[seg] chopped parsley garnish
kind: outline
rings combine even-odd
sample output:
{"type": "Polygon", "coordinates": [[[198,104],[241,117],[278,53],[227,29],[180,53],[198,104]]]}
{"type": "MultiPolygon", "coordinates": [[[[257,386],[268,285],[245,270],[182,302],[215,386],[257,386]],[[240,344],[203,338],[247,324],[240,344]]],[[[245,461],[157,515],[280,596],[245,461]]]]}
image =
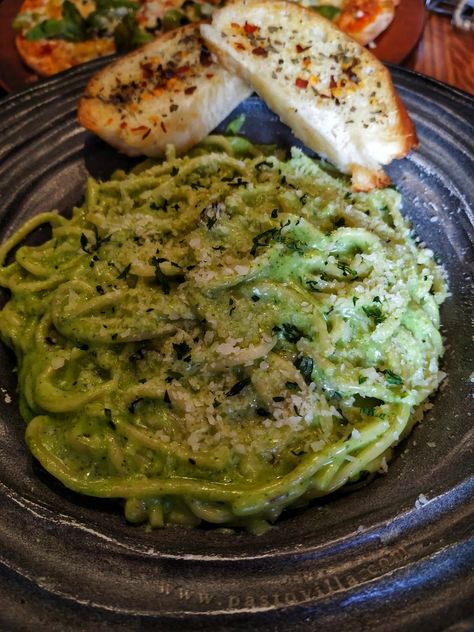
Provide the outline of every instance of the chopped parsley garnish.
{"type": "Polygon", "coordinates": [[[250,253],[254,257],[257,253],[257,249],[261,247],[267,247],[272,241],[284,244],[288,250],[302,254],[307,245],[300,241],[282,238],[282,229],[285,228],[291,224],[291,220],[289,219],[285,224],[281,223],[279,228],[274,227],[256,235],[252,240],[253,244],[250,253]]]}
{"type": "Polygon", "coordinates": [[[346,264],[342,262],[338,262],[337,266],[342,272],[344,277],[349,275],[353,277],[357,276],[357,271],[351,268],[346,264]]]}
{"type": "Polygon", "coordinates": [[[386,370],[385,373],[385,378],[388,384],[393,385],[401,385],[403,382],[402,377],[390,370],[386,370]]]}
{"type": "Polygon", "coordinates": [[[189,353],[191,351],[191,347],[184,341],[180,343],[173,343],[172,345],[178,360],[184,359],[189,353]]]}
{"type": "Polygon", "coordinates": [[[300,254],[304,254],[306,247],[307,249],[307,244],[299,240],[285,239],[286,240],[282,240],[286,247],[290,252],[294,252],[300,254]]]}
{"type": "Polygon", "coordinates": [[[368,317],[373,319],[376,324],[380,324],[385,320],[385,316],[383,314],[381,310],[378,306],[371,305],[367,306],[362,306],[363,310],[368,317]]]}
{"type": "Polygon", "coordinates": [[[227,397],[234,396],[240,393],[246,386],[250,384],[251,380],[250,378],[244,378],[233,385],[229,391],[226,394],[227,397]]]}
{"type": "Polygon", "coordinates": [[[303,332],[299,328],[294,325],[290,323],[283,323],[280,325],[274,326],[272,331],[280,336],[289,342],[295,343],[304,336],[303,332]]]}
{"type": "Polygon", "coordinates": [[[98,250],[103,244],[107,242],[111,239],[111,235],[102,238],[100,237],[96,226],[94,226],[95,240],[95,244],[89,244],[89,241],[87,237],[84,233],[81,233],[80,238],[80,242],[82,250],[88,254],[92,254],[98,250]]]}
{"type": "Polygon", "coordinates": [[[168,277],[166,277],[159,266],[155,261],[155,257],[153,257],[151,262],[155,267],[155,278],[157,282],[161,287],[164,294],[169,294],[170,290],[170,285],[168,277]]]}
{"type": "Polygon", "coordinates": [[[250,253],[254,257],[257,253],[257,248],[268,246],[271,241],[276,239],[282,230],[277,228],[273,228],[262,232],[257,235],[252,239],[253,243],[250,253]]]}
{"type": "Polygon", "coordinates": [[[307,384],[310,384],[312,380],[312,375],[314,364],[313,359],[308,356],[304,354],[299,354],[296,358],[294,362],[294,366],[299,370],[307,384]]]}
{"type": "Polygon", "coordinates": [[[313,280],[306,280],[306,284],[311,291],[316,292],[320,292],[323,291],[319,288],[318,283],[317,281],[313,280]]]}
{"type": "Polygon", "coordinates": [[[80,238],[80,242],[82,250],[87,253],[90,254],[90,252],[87,248],[88,244],[88,240],[87,236],[83,233],[81,233],[80,238]]]}
{"type": "Polygon", "coordinates": [[[129,263],[120,273],[117,278],[118,279],[127,279],[129,272],[131,268],[131,263],[129,263]]]}
{"type": "Polygon", "coordinates": [[[222,203],[217,202],[213,202],[201,211],[200,216],[200,220],[205,223],[208,230],[211,230],[220,217],[222,210],[222,203]]]}

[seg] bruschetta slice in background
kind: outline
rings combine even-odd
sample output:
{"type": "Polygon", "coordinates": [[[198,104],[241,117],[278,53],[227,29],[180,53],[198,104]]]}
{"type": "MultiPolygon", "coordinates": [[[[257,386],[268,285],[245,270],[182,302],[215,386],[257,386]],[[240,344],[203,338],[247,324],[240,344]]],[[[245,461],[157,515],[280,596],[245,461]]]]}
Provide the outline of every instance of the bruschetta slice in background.
{"type": "Polygon", "coordinates": [[[342,5],[341,12],[335,20],[335,24],[348,35],[363,45],[367,45],[378,37],[381,33],[385,31],[394,19],[396,7],[399,1],[387,0],[345,0],[342,5]]]}

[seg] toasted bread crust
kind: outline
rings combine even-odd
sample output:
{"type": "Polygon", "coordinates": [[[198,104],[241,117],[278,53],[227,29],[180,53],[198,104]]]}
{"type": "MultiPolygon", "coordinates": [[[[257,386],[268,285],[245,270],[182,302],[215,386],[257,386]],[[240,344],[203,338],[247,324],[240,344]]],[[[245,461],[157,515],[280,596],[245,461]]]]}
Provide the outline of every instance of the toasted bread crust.
{"type": "Polygon", "coordinates": [[[368,169],[359,165],[353,165],[352,170],[352,190],[356,192],[367,192],[375,188],[384,188],[390,184],[390,179],[383,169],[379,169],[378,171],[368,169]]]}
{"type": "Polygon", "coordinates": [[[124,153],[131,155],[163,156],[168,144],[175,145],[177,152],[182,153],[200,141],[244,99],[253,91],[240,77],[231,74],[213,61],[200,36],[199,25],[191,24],[169,32],[151,43],[119,59],[93,77],[87,86],[79,105],[78,116],[81,124],[124,153]]]}
{"type": "MultiPolygon", "coordinates": [[[[400,152],[393,156],[396,159],[404,158],[411,150],[419,147],[419,141],[417,135],[415,126],[404,105],[390,78],[391,91],[393,99],[397,105],[400,121],[400,127],[399,131],[400,137],[400,152]]],[[[385,69],[389,77],[390,77],[389,71],[385,69]]]]}
{"type": "Polygon", "coordinates": [[[417,143],[415,129],[393,86],[389,72],[370,52],[363,48],[327,20],[309,9],[279,0],[251,0],[237,2],[216,12],[211,25],[201,25],[201,31],[208,46],[215,52],[222,64],[232,72],[236,72],[253,85],[256,91],[305,144],[333,162],[342,172],[351,173],[360,166],[354,186],[367,186],[387,183],[387,178],[381,176],[381,166],[405,155],[417,143]]]}

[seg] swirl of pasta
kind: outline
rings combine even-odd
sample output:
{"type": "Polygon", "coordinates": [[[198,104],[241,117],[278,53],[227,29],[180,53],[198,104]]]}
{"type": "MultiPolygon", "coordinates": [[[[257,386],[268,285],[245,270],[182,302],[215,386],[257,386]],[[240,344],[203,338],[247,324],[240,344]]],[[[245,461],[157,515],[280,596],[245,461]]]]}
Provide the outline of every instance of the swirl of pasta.
{"type": "Polygon", "coordinates": [[[12,293],[0,314],[0,336],[18,355],[21,411],[27,423],[26,441],[35,458],[67,487],[83,494],[124,499],[126,519],[155,527],[173,524],[196,526],[201,521],[263,532],[286,508],[332,492],[384,467],[394,448],[421,415],[416,410],[437,387],[443,376],[437,364],[444,348],[439,330],[439,306],[446,295],[446,281],[431,254],[416,244],[400,211],[400,195],[392,189],[353,194],[346,179],[294,148],[289,160],[238,137],[212,136],[184,157],[176,157],[171,147],[164,162],[147,161],[127,174],[119,171],[107,182],[88,181],[84,203],[67,219],[53,212],[36,215],[0,247],[0,283],[12,293]],[[23,239],[43,224],[50,224],[53,235],[40,246],[22,246],[23,239]]]}

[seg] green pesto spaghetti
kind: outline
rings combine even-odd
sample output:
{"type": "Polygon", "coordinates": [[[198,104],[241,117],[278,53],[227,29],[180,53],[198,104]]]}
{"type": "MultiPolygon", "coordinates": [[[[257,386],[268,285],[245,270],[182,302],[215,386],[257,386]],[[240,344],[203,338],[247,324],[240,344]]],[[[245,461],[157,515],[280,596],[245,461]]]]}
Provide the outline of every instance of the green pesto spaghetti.
{"type": "Polygon", "coordinates": [[[416,245],[399,210],[401,197],[393,188],[366,193],[352,193],[346,180],[293,148],[289,161],[262,152],[240,138],[211,137],[199,148],[179,159],[170,151],[163,163],[149,161],[128,175],[119,171],[109,182],[88,181],[85,202],[67,219],[51,211],[32,218],[0,248],[0,282],[12,295],[0,314],[0,335],[18,356],[21,412],[27,423],[26,441],[35,458],[68,488],[90,496],[124,499],[126,520],[158,527],[168,524],[196,525],[203,521],[261,532],[286,508],[329,493],[369,472],[384,470],[394,445],[404,437],[419,416],[420,406],[439,385],[442,341],[439,331],[439,306],[447,294],[443,276],[430,251],[416,245]],[[42,223],[51,225],[53,237],[38,247],[21,245],[25,237],[42,223]]]}

